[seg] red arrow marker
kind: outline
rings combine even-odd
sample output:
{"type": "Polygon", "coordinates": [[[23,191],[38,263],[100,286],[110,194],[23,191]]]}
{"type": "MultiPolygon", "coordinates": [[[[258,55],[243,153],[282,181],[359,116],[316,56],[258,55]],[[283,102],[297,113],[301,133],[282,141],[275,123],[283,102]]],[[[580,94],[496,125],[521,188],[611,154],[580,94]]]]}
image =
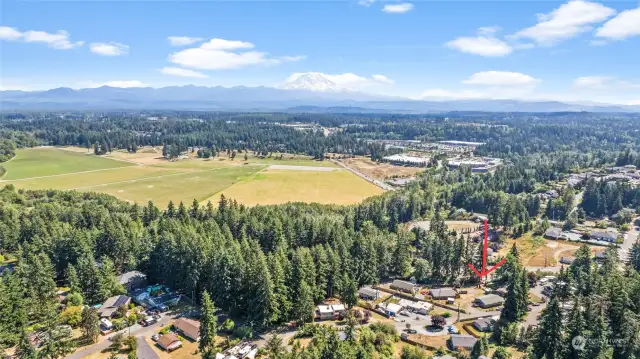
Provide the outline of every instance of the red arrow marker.
{"type": "Polygon", "coordinates": [[[469,268],[471,268],[480,278],[485,277],[485,284],[489,274],[502,265],[506,262],[506,258],[502,259],[499,263],[492,267],[487,270],[487,261],[488,239],[488,221],[489,220],[485,219],[484,224],[484,234],[483,255],[482,253],[483,258],[482,271],[478,271],[472,263],[468,264],[469,268]]]}

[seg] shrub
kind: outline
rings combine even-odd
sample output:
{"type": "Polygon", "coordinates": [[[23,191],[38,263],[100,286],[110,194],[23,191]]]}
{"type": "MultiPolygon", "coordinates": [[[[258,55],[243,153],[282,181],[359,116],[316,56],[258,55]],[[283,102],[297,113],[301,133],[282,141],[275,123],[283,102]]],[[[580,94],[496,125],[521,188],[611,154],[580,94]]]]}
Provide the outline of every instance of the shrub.
{"type": "Polygon", "coordinates": [[[74,306],[82,306],[83,302],[83,298],[81,294],[79,293],[72,293],[68,295],[66,299],[67,303],[67,305],[74,306]]]}
{"type": "Polygon", "coordinates": [[[69,306],[60,313],[60,321],[73,327],[75,327],[81,322],[82,318],[82,306],[69,306]]]}
{"type": "Polygon", "coordinates": [[[447,312],[442,313],[442,317],[446,318],[450,318],[452,315],[451,313],[447,311],[447,312]]]}
{"type": "Polygon", "coordinates": [[[160,332],[158,333],[163,335],[169,333],[171,326],[172,325],[169,325],[164,327],[159,331],[160,332]]]}

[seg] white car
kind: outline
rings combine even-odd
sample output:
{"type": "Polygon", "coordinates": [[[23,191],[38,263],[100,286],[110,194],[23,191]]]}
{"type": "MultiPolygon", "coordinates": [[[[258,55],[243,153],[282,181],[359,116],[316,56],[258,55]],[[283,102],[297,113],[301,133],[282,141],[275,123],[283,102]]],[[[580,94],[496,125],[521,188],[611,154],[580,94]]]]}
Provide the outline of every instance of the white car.
{"type": "Polygon", "coordinates": [[[151,339],[156,342],[157,342],[160,337],[160,335],[159,334],[155,334],[151,336],[151,339]]]}

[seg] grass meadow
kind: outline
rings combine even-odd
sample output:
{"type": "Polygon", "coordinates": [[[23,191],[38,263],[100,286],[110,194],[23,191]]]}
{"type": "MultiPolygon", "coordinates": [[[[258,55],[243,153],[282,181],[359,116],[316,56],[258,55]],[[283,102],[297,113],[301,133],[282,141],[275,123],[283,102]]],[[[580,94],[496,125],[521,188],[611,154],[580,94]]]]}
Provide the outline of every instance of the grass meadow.
{"type": "Polygon", "coordinates": [[[0,185],[11,184],[18,188],[31,189],[59,189],[106,193],[130,202],[145,203],[150,200],[164,208],[169,201],[180,202],[190,205],[194,198],[204,204],[208,200],[216,201],[222,193],[247,205],[284,203],[294,201],[345,204],[357,203],[365,198],[383,192],[377,187],[328,161],[317,161],[305,156],[285,154],[282,159],[249,157],[245,162],[243,154],[239,154],[233,161],[225,156],[215,157],[207,160],[195,158],[169,162],[162,158],[157,149],[146,148],[135,154],[118,151],[106,156],[95,156],[82,149],[64,149],[48,147],[20,149],[14,159],[4,164],[7,171],[0,185]],[[276,169],[277,165],[285,165],[286,169],[276,169]]]}

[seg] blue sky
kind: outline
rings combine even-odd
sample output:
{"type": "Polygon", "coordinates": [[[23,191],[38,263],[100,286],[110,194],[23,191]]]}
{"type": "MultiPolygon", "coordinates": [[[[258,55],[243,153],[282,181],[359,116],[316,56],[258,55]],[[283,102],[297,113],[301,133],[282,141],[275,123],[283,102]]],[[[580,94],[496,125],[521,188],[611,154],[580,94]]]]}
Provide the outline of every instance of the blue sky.
{"type": "Polygon", "coordinates": [[[108,84],[118,86],[217,85],[284,86],[306,72],[319,73],[341,87],[367,92],[406,97],[432,99],[467,98],[511,98],[640,103],[640,5],[637,1],[591,2],[576,0],[565,2],[543,1],[438,1],[402,2],[380,1],[159,1],[5,1],[0,15],[1,83],[3,89],[39,90],[63,86],[78,88],[108,84]]]}

